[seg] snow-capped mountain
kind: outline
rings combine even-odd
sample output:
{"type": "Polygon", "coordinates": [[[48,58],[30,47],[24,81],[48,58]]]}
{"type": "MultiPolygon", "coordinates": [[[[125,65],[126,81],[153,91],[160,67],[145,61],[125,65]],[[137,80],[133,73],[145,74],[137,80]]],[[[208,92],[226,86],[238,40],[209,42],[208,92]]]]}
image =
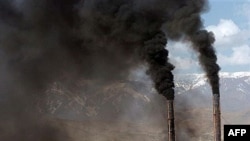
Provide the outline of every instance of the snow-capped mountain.
{"type": "MultiPolygon", "coordinates": [[[[178,94],[180,94],[183,92],[201,87],[208,85],[208,81],[205,74],[184,74],[180,75],[176,75],[175,78],[176,87],[178,91],[178,94]]],[[[243,90],[247,88],[240,88],[245,86],[243,85],[250,85],[250,72],[239,72],[233,73],[223,72],[219,74],[220,78],[220,87],[222,91],[225,90],[227,90],[233,83],[231,82],[236,82],[234,83],[234,87],[237,87],[238,90],[242,90],[242,92],[247,93],[244,91],[243,90]],[[239,84],[235,84],[235,83],[237,83],[239,84]]]]}
{"type": "MultiPolygon", "coordinates": [[[[228,73],[222,72],[224,73],[220,73],[220,88],[221,98],[222,108],[225,110],[245,110],[250,108],[250,102],[249,104],[250,96],[250,72],[244,72],[228,73]]],[[[192,98],[196,99],[198,97],[208,100],[211,98],[212,92],[211,93],[211,88],[209,84],[205,75],[203,74],[190,74],[186,75],[182,75],[176,76],[175,83],[176,81],[176,90],[177,94],[181,95],[184,94],[184,96],[188,99],[192,98]]],[[[202,104],[205,105],[209,105],[206,101],[202,104]]]]}
{"type": "MultiPolygon", "coordinates": [[[[159,104],[159,100],[164,103],[164,98],[158,95],[154,89],[151,83],[136,81],[119,81],[112,83],[103,85],[98,82],[91,80],[83,80],[73,88],[70,88],[62,84],[58,83],[53,84],[51,89],[47,93],[48,99],[47,104],[47,112],[63,116],[73,116],[82,115],[79,117],[89,117],[94,118],[99,116],[97,115],[118,115],[126,113],[130,113],[128,118],[136,118],[140,116],[144,117],[146,112],[155,112],[155,109],[163,110],[159,108],[163,104],[159,104]]],[[[220,73],[220,83],[221,101],[222,109],[231,111],[238,110],[245,110],[250,108],[250,72],[241,72],[237,73],[220,73]]],[[[210,86],[205,75],[203,74],[187,74],[183,75],[175,75],[176,95],[176,103],[180,103],[184,100],[188,105],[195,108],[204,107],[211,107],[212,94],[210,86]]]]}
{"type": "MultiPolygon", "coordinates": [[[[71,86],[61,83],[54,83],[46,93],[47,103],[42,106],[47,108],[41,108],[42,112],[48,113],[61,118],[80,121],[81,122],[74,125],[74,134],[84,135],[92,137],[93,130],[95,137],[97,133],[101,138],[103,131],[98,130],[103,128],[101,124],[96,124],[96,120],[102,123],[109,121],[105,134],[109,135],[118,134],[109,128],[111,125],[115,127],[127,122],[132,123],[131,125],[122,126],[122,129],[116,130],[120,133],[126,133],[134,129],[139,129],[143,131],[143,135],[149,135],[148,127],[152,127],[158,131],[153,134],[152,138],[161,138],[157,140],[164,140],[167,131],[166,99],[155,92],[152,84],[147,82],[151,80],[144,79],[144,81],[120,81],[104,84],[95,80],[84,80],[71,86]],[[139,124],[144,125],[139,128],[135,126],[139,124]],[[79,131],[75,126],[82,129],[85,131],[79,131]],[[87,125],[80,125],[83,121],[87,125]],[[94,122],[88,123],[89,119],[94,122]]],[[[176,94],[175,97],[175,115],[176,131],[178,131],[178,136],[187,136],[195,140],[213,140],[212,95],[211,89],[204,74],[188,74],[184,75],[175,75],[176,94]]],[[[222,124],[250,124],[250,73],[245,72],[239,73],[220,73],[220,85],[222,116],[222,124]]]]}

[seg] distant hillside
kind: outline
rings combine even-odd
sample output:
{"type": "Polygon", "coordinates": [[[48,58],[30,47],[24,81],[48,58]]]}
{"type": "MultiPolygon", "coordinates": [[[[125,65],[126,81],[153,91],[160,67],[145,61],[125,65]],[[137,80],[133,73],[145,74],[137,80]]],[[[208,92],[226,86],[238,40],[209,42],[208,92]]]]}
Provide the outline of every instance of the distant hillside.
{"type": "MultiPolygon", "coordinates": [[[[45,108],[41,108],[43,112],[73,122],[67,122],[70,132],[76,136],[85,135],[90,138],[93,137],[98,138],[97,141],[113,140],[118,141],[138,140],[144,136],[152,141],[161,141],[166,140],[167,127],[166,104],[165,98],[157,94],[152,85],[147,81],[118,81],[107,84],[103,84],[95,80],[84,80],[71,86],[59,82],[52,85],[51,89],[46,92],[47,102],[45,108]],[[74,130],[80,128],[79,132],[74,130]]],[[[212,96],[210,87],[204,74],[190,74],[186,75],[179,75],[175,76],[176,91],[175,106],[176,132],[178,140],[213,140],[212,107],[212,96]]],[[[222,124],[231,124],[235,123],[242,124],[250,124],[250,73],[222,73],[220,78],[222,117],[222,124]]],[[[84,139],[79,141],[85,141],[84,139]]]]}

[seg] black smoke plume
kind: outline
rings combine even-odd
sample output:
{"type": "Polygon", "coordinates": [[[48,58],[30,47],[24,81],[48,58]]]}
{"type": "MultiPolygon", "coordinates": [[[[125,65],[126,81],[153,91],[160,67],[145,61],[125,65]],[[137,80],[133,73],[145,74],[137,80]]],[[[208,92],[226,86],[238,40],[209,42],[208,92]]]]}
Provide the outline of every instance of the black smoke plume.
{"type": "Polygon", "coordinates": [[[145,47],[144,45],[145,51],[145,60],[148,62],[149,66],[148,72],[152,79],[155,84],[155,88],[156,88],[159,94],[161,94],[169,100],[173,100],[174,98],[174,83],[173,79],[174,79],[173,75],[171,72],[174,68],[174,66],[168,62],[168,52],[165,48],[167,41],[164,33],[160,32],[159,32],[151,39],[145,42],[145,47]]]}
{"type": "Polygon", "coordinates": [[[220,69],[220,68],[217,63],[217,59],[215,51],[213,46],[211,45],[213,44],[215,40],[213,35],[214,34],[203,29],[202,30],[203,26],[200,14],[208,9],[207,0],[187,0],[185,1],[176,2],[180,4],[180,6],[176,11],[172,13],[171,20],[165,24],[166,30],[167,28],[167,33],[168,37],[172,39],[177,40],[184,36],[185,37],[186,37],[191,41],[193,45],[193,49],[198,52],[199,56],[199,60],[201,65],[205,72],[212,87],[213,94],[219,94],[219,78],[218,73],[220,69]]]}
{"type": "Polygon", "coordinates": [[[168,99],[174,99],[174,87],[172,71],[174,67],[168,61],[168,51],[164,48],[167,42],[167,38],[177,40],[186,35],[194,45],[194,49],[200,53],[200,61],[207,74],[215,92],[218,87],[218,72],[219,68],[216,62],[216,57],[212,45],[213,39],[210,33],[202,30],[202,23],[200,17],[200,13],[206,10],[206,0],[89,0],[41,0],[37,1],[29,0],[0,0],[0,72],[1,76],[0,83],[0,120],[8,124],[0,124],[0,130],[6,131],[1,139],[6,141],[21,140],[29,141],[34,140],[40,141],[45,140],[50,141],[63,140],[67,140],[67,137],[61,138],[66,133],[61,133],[58,127],[54,126],[43,117],[38,111],[36,107],[38,101],[46,102],[44,93],[53,82],[60,81],[67,83],[77,82],[80,79],[98,79],[107,82],[117,79],[125,79],[128,75],[129,71],[141,63],[147,62],[149,68],[148,73],[154,82],[156,90],[168,99]]]}

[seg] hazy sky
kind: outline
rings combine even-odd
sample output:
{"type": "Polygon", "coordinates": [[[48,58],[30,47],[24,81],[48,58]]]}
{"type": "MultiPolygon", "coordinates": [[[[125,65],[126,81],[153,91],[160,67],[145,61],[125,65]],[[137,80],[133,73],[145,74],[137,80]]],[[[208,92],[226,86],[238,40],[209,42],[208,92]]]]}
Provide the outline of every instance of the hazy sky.
{"type": "MultiPolygon", "coordinates": [[[[216,50],[218,58],[218,62],[221,67],[221,71],[227,72],[250,71],[250,0],[209,0],[210,9],[205,13],[202,16],[206,30],[213,31],[216,39],[214,46],[216,50]]],[[[190,49],[186,43],[178,43],[170,42],[167,47],[170,48],[171,54],[171,60],[176,66],[175,71],[180,72],[201,72],[201,68],[199,66],[197,62],[197,55],[190,49]]]]}

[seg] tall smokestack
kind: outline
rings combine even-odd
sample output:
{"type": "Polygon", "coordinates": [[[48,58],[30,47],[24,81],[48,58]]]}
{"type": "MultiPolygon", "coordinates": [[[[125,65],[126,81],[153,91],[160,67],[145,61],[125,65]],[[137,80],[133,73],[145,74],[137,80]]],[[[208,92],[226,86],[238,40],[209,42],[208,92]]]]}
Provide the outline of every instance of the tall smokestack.
{"type": "Polygon", "coordinates": [[[166,23],[167,34],[170,39],[178,40],[184,36],[192,43],[193,48],[198,54],[199,61],[201,66],[206,73],[206,75],[212,88],[214,102],[213,107],[214,105],[214,119],[215,141],[220,141],[221,139],[220,135],[221,130],[220,115],[220,107],[219,103],[220,99],[219,88],[219,77],[218,73],[220,69],[219,65],[217,63],[217,58],[214,47],[212,46],[215,40],[213,35],[214,34],[203,29],[203,24],[200,15],[202,12],[207,10],[207,0],[187,0],[185,1],[177,1],[181,5],[172,13],[171,21],[166,23]]]}
{"type": "Polygon", "coordinates": [[[193,41],[194,45],[194,49],[199,53],[199,60],[202,67],[205,71],[207,75],[209,82],[212,88],[213,100],[213,112],[214,132],[214,141],[221,141],[221,131],[220,112],[220,101],[219,82],[219,77],[218,73],[220,69],[220,68],[217,63],[216,64],[217,58],[214,49],[212,45],[214,41],[214,39],[213,34],[208,32],[204,30],[200,30],[202,31],[198,31],[194,36],[195,36],[192,41],[193,41]]]}
{"type": "Polygon", "coordinates": [[[220,95],[218,94],[213,94],[213,117],[214,123],[213,121],[214,127],[214,141],[221,141],[221,125],[220,110],[220,95]]]}
{"type": "Polygon", "coordinates": [[[168,141],[175,141],[175,130],[174,115],[174,100],[167,100],[168,112],[168,141]]]}
{"type": "Polygon", "coordinates": [[[161,94],[167,99],[168,117],[168,136],[169,140],[167,141],[175,141],[175,134],[174,113],[174,85],[173,81],[174,78],[172,72],[171,72],[174,68],[174,66],[168,62],[168,52],[165,48],[165,46],[167,42],[167,40],[164,33],[162,32],[158,32],[153,38],[145,42],[145,59],[149,64],[149,68],[148,72],[152,78],[155,84],[155,87],[159,94],[161,94]]]}

